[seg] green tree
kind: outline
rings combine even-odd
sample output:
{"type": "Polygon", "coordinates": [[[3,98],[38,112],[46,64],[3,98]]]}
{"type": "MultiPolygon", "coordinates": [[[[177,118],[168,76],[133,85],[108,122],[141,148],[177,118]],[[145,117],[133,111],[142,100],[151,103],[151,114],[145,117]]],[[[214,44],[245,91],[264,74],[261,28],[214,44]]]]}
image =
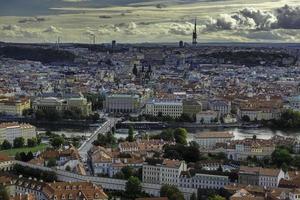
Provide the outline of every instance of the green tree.
{"type": "Polygon", "coordinates": [[[177,128],[177,130],[176,128],[174,132],[174,136],[176,143],[177,143],[185,145],[187,144],[187,137],[188,133],[186,129],[184,128],[177,128]]]}
{"type": "Polygon", "coordinates": [[[52,167],[56,166],[56,159],[54,158],[50,158],[47,163],[47,167],[52,167]]]}
{"type": "Polygon", "coordinates": [[[12,148],[12,144],[7,140],[4,140],[1,146],[1,149],[6,150],[7,149],[11,149],[12,148]]]}
{"type": "Polygon", "coordinates": [[[68,165],[67,165],[65,170],[70,172],[71,171],[71,167],[68,165]]]}
{"type": "Polygon", "coordinates": [[[22,137],[18,137],[14,139],[13,144],[14,148],[20,148],[24,147],[25,143],[25,139],[22,137]]]}
{"type": "Polygon", "coordinates": [[[133,142],[134,140],[134,130],[132,126],[130,126],[128,132],[128,137],[125,139],[129,142],[133,142]]]}
{"type": "Polygon", "coordinates": [[[160,190],[160,196],[163,197],[168,197],[169,200],[184,200],[184,196],[183,195],[180,191],[176,186],[168,185],[163,185],[160,190]]]}
{"type": "Polygon", "coordinates": [[[129,179],[132,175],[133,177],[134,171],[134,169],[133,168],[129,166],[126,166],[122,168],[121,171],[124,175],[124,178],[127,179],[129,179]]]}
{"type": "Polygon", "coordinates": [[[142,186],[140,180],[136,177],[131,176],[126,183],[126,194],[131,197],[135,197],[139,196],[140,193],[141,195],[142,190],[142,186]]]}
{"type": "Polygon", "coordinates": [[[62,146],[60,145],[63,145],[65,141],[63,137],[61,136],[55,136],[55,137],[50,139],[50,143],[54,148],[58,148],[62,146]]]}
{"type": "Polygon", "coordinates": [[[290,165],[293,159],[290,153],[287,149],[281,148],[276,148],[274,152],[272,153],[271,158],[273,163],[277,165],[277,167],[281,167],[283,163],[288,164],[286,165],[290,165]]]}
{"type": "Polygon", "coordinates": [[[37,146],[37,138],[29,138],[28,140],[27,138],[27,143],[28,147],[33,147],[37,146]]]}
{"type": "Polygon", "coordinates": [[[214,195],[212,196],[211,196],[207,199],[210,200],[227,200],[225,198],[219,195],[214,195]]]}

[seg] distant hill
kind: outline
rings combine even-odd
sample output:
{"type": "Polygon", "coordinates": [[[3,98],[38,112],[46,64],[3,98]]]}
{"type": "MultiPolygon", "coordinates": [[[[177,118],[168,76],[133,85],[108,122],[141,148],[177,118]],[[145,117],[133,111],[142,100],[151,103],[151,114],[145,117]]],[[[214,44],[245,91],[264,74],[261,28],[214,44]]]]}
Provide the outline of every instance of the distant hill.
{"type": "Polygon", "coordinates": [[[39,61],[45,64],[54,63],[69,63],[74,61],[75,57],[75,55],[69,51],[61,50],[46,48],[35,47],[15,46],[3,46],[5,47],[0,47],[0,56],[2,56],[8,58],[12,58],[18,60],[26,60],[39,61]]]}

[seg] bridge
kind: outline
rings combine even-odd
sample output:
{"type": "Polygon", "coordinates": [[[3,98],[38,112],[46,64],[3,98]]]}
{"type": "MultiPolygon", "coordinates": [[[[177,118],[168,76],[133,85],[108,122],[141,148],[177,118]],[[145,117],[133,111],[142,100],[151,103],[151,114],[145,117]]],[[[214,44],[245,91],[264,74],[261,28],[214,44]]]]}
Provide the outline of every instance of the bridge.
{"type": "Polygon", "coordinates": [[[117,118],[106,118],[107,120],[96,129],[90,136],[87,140],[83,142],[83,143],[79,148],[79,153],[84,162],[85,161],[87,160],[87,153],[90,149],[92,146],[93,140],[94,142],[97,138],[98,134],[104,134],[108,132],[117,124],[118,120],[117,118]]]}

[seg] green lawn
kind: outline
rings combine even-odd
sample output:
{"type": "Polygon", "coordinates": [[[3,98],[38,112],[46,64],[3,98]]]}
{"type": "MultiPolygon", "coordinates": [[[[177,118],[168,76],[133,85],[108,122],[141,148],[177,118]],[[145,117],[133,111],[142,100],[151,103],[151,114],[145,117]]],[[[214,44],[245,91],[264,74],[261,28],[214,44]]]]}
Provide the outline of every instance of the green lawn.
{"type": "Polygon", "coordinates": [[[42,151],[48,147],[48,145],[46,144],[41,144],[35,147],[31,147],[15,148],[7,150],[4,150],[0,151],[0,153],[3,153],[9,156],[15,156],[16,153],[21,152],[26,152],[26,153],[30,151],[33,153],[37,152],[38,151],[42,151]]]}

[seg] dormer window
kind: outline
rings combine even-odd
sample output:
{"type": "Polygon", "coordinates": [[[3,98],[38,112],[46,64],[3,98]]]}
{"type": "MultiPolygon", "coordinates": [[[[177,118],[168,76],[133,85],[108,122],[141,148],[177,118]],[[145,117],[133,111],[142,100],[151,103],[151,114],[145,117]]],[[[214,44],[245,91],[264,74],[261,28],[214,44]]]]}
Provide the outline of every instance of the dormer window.
{"type": "Polygon", "coordinates": [[[62,198],[63,199],[65,199],[65,195],[63,193],[62,198]]]}
{"type": "Polygon", "coordinates": [[[73,199],[73,198],[72,194],[69,194],[69,199],[73,199]]]}
{"type": "Polygon", "coordinates": [[[95,193],[95,198],[99,198],[99,194],[97,193],[95,193]]]}
{"type": "Polygon", "coordinates": [[[54,200],[57,200],[57,196],[55,194],[54,196],[54,200]]]}

